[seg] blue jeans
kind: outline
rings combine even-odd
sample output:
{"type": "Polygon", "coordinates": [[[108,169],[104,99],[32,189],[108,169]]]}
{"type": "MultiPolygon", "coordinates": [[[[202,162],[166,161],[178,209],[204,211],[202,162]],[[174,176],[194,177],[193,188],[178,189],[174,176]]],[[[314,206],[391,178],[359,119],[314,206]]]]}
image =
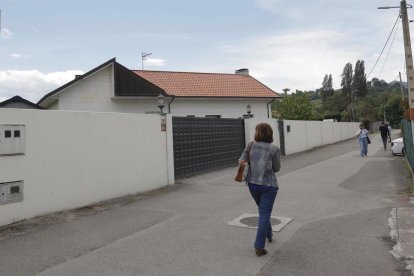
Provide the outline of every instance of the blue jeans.
{"type": "Polygon", "coordinates": [[[360,155],[363,157],[367,155],[368,148],[368,144],[367,139],[366,137],[362,138],[359,138],[360,151],[360,155]]]}
{"type": "Polygon", "coordinates": [[[383,137],[385,136],[381,136],[383,143],[383,144],[385,150],[387,146],[387,142],[388,138],[387,136],[383,137]]]}
{"type": "Polygon", "coordinates": [[[270,221],[272,211],[274,202],[278,191],[278,188],[270,186],[258,185],[250,183],[248,184],[250,192],[258,207],[259,213],[258,228],[254,245],[255,248],[260,249],[264,249],[265,247],[266,238],[272,238],[272,229],[270,221]]]}

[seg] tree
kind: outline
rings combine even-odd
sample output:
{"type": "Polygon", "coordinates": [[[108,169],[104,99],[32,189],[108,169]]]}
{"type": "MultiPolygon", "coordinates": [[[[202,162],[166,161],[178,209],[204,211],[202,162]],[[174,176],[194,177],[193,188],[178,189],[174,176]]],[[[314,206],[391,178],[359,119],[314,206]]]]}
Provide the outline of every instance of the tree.
{"type": "Polygon", "coordinates": [[[399,128],[400,122],[403,116],[403,113],[401,105],[401,98],[398,94],[396,95],[392,95],[387,102],[385,106],[385,112],[386,118],[390,123],[391,126],[395,128],[399,128]]]}
{"type": "Polygon", "coordinates": [[[352,102],[352,87],[353,73],[352,64],[348,62],[345,66],[343,70],[341,82],[342,91],[346,97],[347,98],[348,106],[348,119],[349,121],[353,121],[353,117],[351,108],[352,102]]]}
{"type": "Polygon", "coordinates": [[[322,84],[321,93],[322,102],[325,102],[326,98],[332,96],[334,91],[333,88],[332,79],[332,75],[330,74],[326,74],[324,77],[322,84]]]}
{"type": "Polygon", "coordinates": [[[314,119],[315,110],[307,94],[300,91],[296,91],[296,92],[289,95],[285,95],[282,100],[275,103],[275,112],[281,119],[296,120],[310,120],[314,119]]]}
{"type": "Polygon", "coordinates": [[[339,121],[342,121],[346,120],[347,115],[343,118],[342,119],[342,114],[343,110],[346,110],[347,104],[346,97],[341,91],[337,91],[330,97],[326,99],[324,111],[324,118],[327,119],[335,119],[339,121]]]}
{"type": "Polygon", "coordinates": [[[369,83],[373,91],[378,92],[382,92],[388,89],[388,84],[387,82],[383,80],[379,80],[378,78],[373,78],[369,83]]]}
{"type": "Polygon", "coordinates": [[[356,63],[352,82],[352,88],[358,98],[362,98],[367,95],[368,90],[367,89],[367,84],[365,72],[365,67],[363,59],[361,62],[359,59],[356,63]]]}

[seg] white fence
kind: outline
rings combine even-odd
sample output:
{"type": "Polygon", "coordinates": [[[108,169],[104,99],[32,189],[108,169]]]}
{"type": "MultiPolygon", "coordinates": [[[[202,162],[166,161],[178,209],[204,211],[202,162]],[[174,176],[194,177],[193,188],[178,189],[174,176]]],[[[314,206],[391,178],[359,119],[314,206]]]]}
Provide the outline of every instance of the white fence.
{"type": "MultiPolygon", "coordinates": [[[[105,200],[154,189],[174,183],[174,167],[171,117],[167,115],[167,131],[161,131],[161,117],[157,114],[134,114],[78,112],[7,109],[0,109],[0,133],[9,127],[13,129],[8,135],[18,134],[20,139],[25,139],[22,149],[25,154],[9,155],[1,155],[2,148],[0,146],[0,183],[23,181],[23,200],[14,203],[2,204],[0,193],[0,226],[16,221],[49,213],[83,206],[105,200]]],[[[286,155],[333,143],[353,137],[358,123],[334,123],[307,121],[284,121],[284,140],[286,155]]],[[[252,118],[245,121],[245,142],[253,140],[256,124],[263,122],[269,123],[274,131],[274,144],[280,145],[278,122],[274,119],[264,119],[252,118]]],[[[10,184],[0,184],[0,190],[5,187],[10,184]]],[[[19,147],[21,140],[13,146],[19,147]]],[[[0,140],[5,139],[1,133],[0,140]]]]}
{"type": "Polygon", "coordinates": [[[359,123],[353,122],[332,122],[310,121],[304,121],[284,120],[285,153],[288,155],[308,150],[317,147],[334,143],[355,137],[358,129],[359,123]]]}
{"type": "MultiPolygon", "coordinates": [[[[0,183],[24,180],[24,198],[22,202],[0,205],[0,226],[19,220],[57,211],[83,206],[104,200],[162,187],[174,182],[172,154],[171,138],[167,133],[160,130],[160,115],[146,115],[111,113],[97,113],[4,109],[0,109],[0,124],[16,124],[25,126],[25,155],[0,156],[0,183]]],[[[167,127],[172,128],[170,123],[167,127]]]]}
{"type": "MultiPolygon", "coordinates": [[[[288,155],[308,150],[317,147],[330,144],[349,139],[354,137],[358,129],[359,123],[353,122],[333,122],[307,121],[283,120],[284,135],[284,144],[285,154],[288,155]]],[[[267,123],[272,126],[274,134],[274,144],[281,146],[281,144],[277,119],[268,119],[252,118],[245,121],[246,143],[254,139],[255,126],[259,123],[267,123]]]]}

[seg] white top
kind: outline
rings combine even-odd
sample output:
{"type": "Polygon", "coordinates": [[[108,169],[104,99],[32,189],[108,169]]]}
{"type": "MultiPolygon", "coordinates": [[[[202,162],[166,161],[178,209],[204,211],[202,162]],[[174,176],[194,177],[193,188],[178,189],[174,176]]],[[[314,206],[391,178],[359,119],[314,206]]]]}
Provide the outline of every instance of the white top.
{"type": "Polygon", "coordinates": [[[367,137],[369,133],[368,130],[364,129],[359,129],[356,134],[359,138],[363,138],[367,137]]]}

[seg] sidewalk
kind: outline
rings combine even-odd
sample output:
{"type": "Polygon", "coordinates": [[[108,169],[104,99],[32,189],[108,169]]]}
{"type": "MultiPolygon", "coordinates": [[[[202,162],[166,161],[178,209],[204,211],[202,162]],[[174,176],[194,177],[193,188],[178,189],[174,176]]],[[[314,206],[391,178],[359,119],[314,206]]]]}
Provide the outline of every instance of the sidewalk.
{"type": "MultiPolygon", "coordinates": [[[[258,213],[245,185],[233,181],[236,167],[188,179],[156,193],[121,199],[76,211],[53,215],[46,218],[29,221],[15,229],[0,232],[0,275],[257,275],[400,275],[406,264],[395,260],[389,252],[394,244],[386,241],[390,231],[387,221],[393,208],[407,207],[413,204],[400,205],[395,199],[403,197],[396,194],[395,187],[399,178],[394,166],[401,160],[382,150],[374,135],[367,158],[359,157],[357,140],[352,140],[282,158],[282,171],[278,174],[280,190],[275,203],[274,215],[295,219],[279,232],[275,233],[275,242],[268,245],[269,255],[257,258],[253,249],[255,230],[227,225],[227,223],[245,213],[258,213]]],[[[398,237],[402,238],[401,223],[398,237]]]]}

